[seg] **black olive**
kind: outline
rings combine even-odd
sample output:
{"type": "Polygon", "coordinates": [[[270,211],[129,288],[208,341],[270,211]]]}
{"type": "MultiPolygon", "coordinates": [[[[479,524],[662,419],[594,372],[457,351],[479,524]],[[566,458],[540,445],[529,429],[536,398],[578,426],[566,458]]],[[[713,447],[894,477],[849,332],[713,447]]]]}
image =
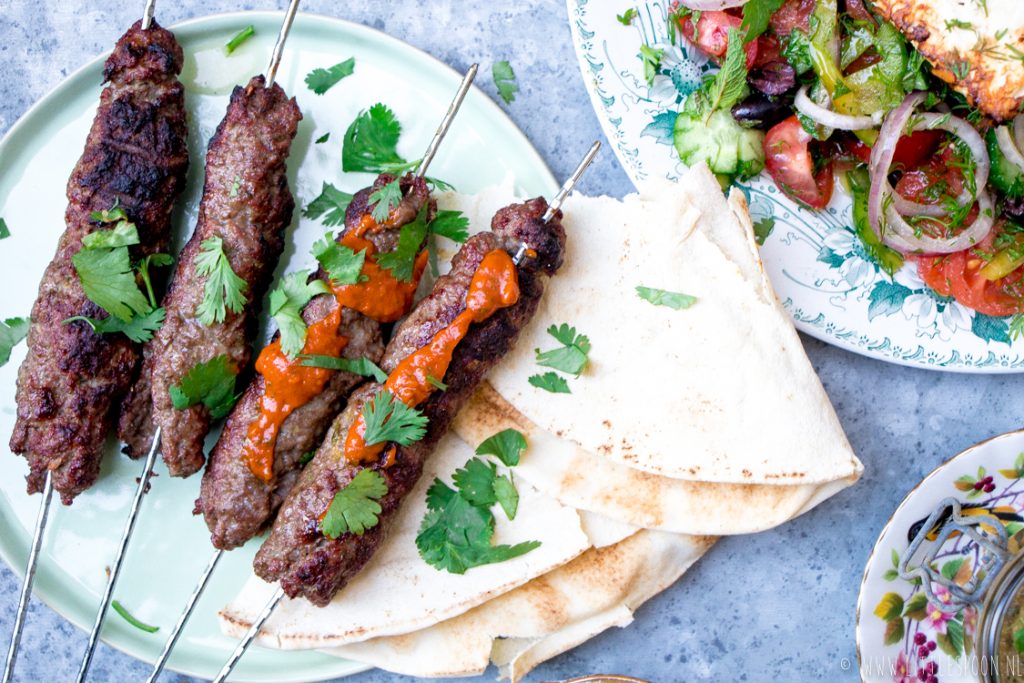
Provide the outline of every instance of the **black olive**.
{"type": "Polygon", "coordinates": [[[1016,199],[1008,198],[1004,201],[1003,208],[1003,213],[1008,217],[1018,222],[1024,221],[1024,199],[1016,199]]]}
{"type": "Polygon", "coordinates": [[[788,99],[768,97],[759,93],[755,93],[732,107],[731,112],[736,121],[746,127],[767,130],[779,122],[789,117],[792,113],[791,103],[788,99]]]}

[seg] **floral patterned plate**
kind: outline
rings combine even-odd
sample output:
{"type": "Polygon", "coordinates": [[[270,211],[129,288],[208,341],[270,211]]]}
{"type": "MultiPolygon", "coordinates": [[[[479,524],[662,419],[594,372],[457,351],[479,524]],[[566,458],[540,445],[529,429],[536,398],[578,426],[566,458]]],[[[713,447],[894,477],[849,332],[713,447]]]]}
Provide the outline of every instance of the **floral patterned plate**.
{"type": "MultiPolygon", "coordinates": [[[[776,291],[801,331],[846,349],[896,363],[955,371],[992,373],[1024,371],[1024,340],[1012,341],[1010,319],[984,316],[930,290],[908,264],[892,280],[868,258],[851,229],[851,199],[838,189],[830,207],[821,212],[801,208],[780,193],[771,180],[764,174],[738,186],[745,192],[755,221],[772,218],[775,226],[763,245],[763,258],[776,291]]],[[[627,174],[638,187],[653,178],[678,179],[684,167],[671,143],[675,115],[712,65],[684,40],[676,46],[669,44],[667,22],[670,0],[566,0],[572,36],[583,77],[604,132],[627,174]],[[637,51],[643,43],[665,50],[652,86],[646,84],[637,51]],[[633,8],[638,13],[627,27],[615,18],[633,8]]]]}
{"type": "MultiPolygon", "coordinates": [[[[941,465],[909,493],[884,528],[868,560],[857,605],[856,635],[861,677],[864,683],[929,681],[947,683],[978,683],[979,664],[973,643],[978,622],[977,610],[969,607],[949,616],[929,603],[918,580],[906,581],[899,577],[896,565],[921,525],[944,498],[954,497],[965,507],[998,512],[1010,536],[1024,527],[1024,430],[998,436],[971,447],[941,465]]],[[[937,554],[937,568],[948,579],[961,582],[969,578],[980,554],[976,544],[962,536],[949,539],[937,554]]],[[[948,599],[949,591],[935,583],[935,594],[938,600],[948,599]]]]}

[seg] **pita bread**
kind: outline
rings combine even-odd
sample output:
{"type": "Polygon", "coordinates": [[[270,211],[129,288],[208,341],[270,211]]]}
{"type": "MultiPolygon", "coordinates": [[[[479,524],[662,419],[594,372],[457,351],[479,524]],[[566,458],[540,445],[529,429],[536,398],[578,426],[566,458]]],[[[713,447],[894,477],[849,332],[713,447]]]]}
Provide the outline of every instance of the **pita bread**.
{"type": "Polygon", "coordinates": [[[611,547],[589,550],[577,559],[557,569],[464,614],[421,631],[400,636],[377,639],[332,649],[327,652],[399,673],[425,677],[465,676],[481,674],[492,661],[506,675],[517,681],[538,664],[577,645],[612,626],[625,626],[631,622],[634,609],[676,581],[713,543],[715,539],[641,530],[611,547]]]}

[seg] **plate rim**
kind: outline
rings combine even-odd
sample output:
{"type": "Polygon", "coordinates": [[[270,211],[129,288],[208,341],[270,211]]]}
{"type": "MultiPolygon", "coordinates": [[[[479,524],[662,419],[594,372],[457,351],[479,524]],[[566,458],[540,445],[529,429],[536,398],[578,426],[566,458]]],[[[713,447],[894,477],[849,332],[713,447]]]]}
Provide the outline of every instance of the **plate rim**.
{"type": "MultiPolygon", "coordinates": [[[[299,11],[295,20],[309,20],[331,24],[343,30],[361,32],[379,41],[389,42],[416,53],[419,58],[428,60],[444,75],[452,77],[458,84],[463,75],[441,59],[418,47],[389,34],[382,30],[353,20],[318,13],[299,11]]],[[[91,69],[100,69],[113,49],[92,56],[61,79],[23,112],[0,139],[0,156],[10,145],[12,140],[39,114],[56,100],[57,93],[71,81],[79,79],[91,69]]],[[[475,82],[469,90],[479,96],[488,119],[497,118],[512,127],[515,146],[523,149],[525,154],[532,157],[544,174],[537,180],[555,192],[559,185],[547,162],[512,117],[503,109],[475,82]]],[[[210,22],[238,19],[282,19],[285,10],[237,10],[195,16],[163,27],[171,31],[194,29],[210,22]]],[[[77,621],[56,606],[57,596],[48,590],[40,590],[38,584],[33,586],[32,597],[38,600],[77,629],[88,633],[93,624],[77,621]]],[[[312,678],[288,679],[312,683],[345,677],[369,670],[376,667],[355,660],[338,657],[338,663],[351,663],[352,668],[344,673],[332,673],[312,678]]],[[[115,642],[101,633],[99,639],[108,646],[139,661],[151,664],[155,662],[131,647],[129,642],[115,642]]],[[[24,581],[26,567],[17,565],[9,548],[13,544],[0,543],[0,558],[20,581],[24,581]]],[[[189,668],[186,664],[172,665],[168,663],[165,670],[200,679],[204,678],[206,673],[189,668]]]]}

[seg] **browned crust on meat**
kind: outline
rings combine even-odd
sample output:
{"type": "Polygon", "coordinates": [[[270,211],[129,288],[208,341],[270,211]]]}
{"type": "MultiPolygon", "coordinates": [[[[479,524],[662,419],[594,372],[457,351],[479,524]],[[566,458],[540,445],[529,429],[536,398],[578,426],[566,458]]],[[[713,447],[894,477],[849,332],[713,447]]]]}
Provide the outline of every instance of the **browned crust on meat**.
{"type": "Polygon", "coordinates": [[[336,494],[363,468],[344,462],[344,437],[365,402],[375,395],[381,386],[371,382],[355,392],[313,460],[283,504],[269,536],[253,563],[257,574],[266,581],[279,581],[289,597],[302,596],[317,605],[325,605],[367,562],[386,537],[403,499],[418,481],[425,462],[448,429],[454,416],[475,390],[487,372],[504,357],[537,309],[547,277],[561,265],[565,236],[557,217],[545,226],[538,221],[547,206],[542,198],[501,210],[491,223],[494,232],[475,235],[463,246],[453,260],[451,273],[437,281],[431,294],[419,304],[397,330],[381,363],[386,372],[393,370],[400,360],[422,346],[465,309],[465,297],[471,278],[486,253],[497,247],[513,252],[523,238],[539,255],[519,266],[520,299],[516,305],[499,311],[481,324],[473,325],[454,353],[450,368],[444,378],[448,390],[436,392],[420,407],[429,420],[427,434],[420,442],[398,449],[394,465],[385,468],[382,460],[371,466],[385,478],[389,491],[381,501],[380,523],[360,536],[346,534],[332,541],[317,531],[318,520],[336,494]]]}
{"type": "MultiPolygon", "coordinates": [[[[333,420],[344,407],[349,394],[364,378],[340,371],[333,376],[321,394],[292,413],[284,423],[275,445],[274,478],[268,483],[254,475],[241,457],[249,427],[259,414],[259,402],[264,393],[265,383],[261,376],[255,377],[229,416],[205,469],[200,495],[196,502],[195,514],[203,514],[215,548],[230,549],[242,545],[265,527],[297,480],[302,468],[301,457],[320,446],[333,420]]],[[[401,227],[414,219],[425,202],[429,202],[428,211],[431,215],[436,209],[424,180],[408,175],[402,178],[403,199],[389,220],[389,229],[372,232],[369,236],[380,253],[394,250],[401,227]]],[[[378,364],[384,351],[382,325],[350,309],[344,309],[339,331],[350,340],[342,356],[353,359],[365,357],[378,364]]],[[[383,174],[371,186],[357,193],[346,212],[346,228],[338,238],[358,228],[371,210],[368,198],[373,191],[394,180],[394,176],[383,174]]],[[[304,309],[303,316],[308,325],[320,321],[336,309],[337,303],[332,293],[314,298],[304,309]]],[[[328,275],[321,268],[316,277],[327,282],[328,275]]]]}
{"type": "Polygon", "coordinates": [[[135,385],[123,409],[119,431],[128,453],[136,457],[146,453],[157,425],[161,428],[161,452],[172,476],[187,476],[199,470],[205,461],[203,443],[212,423],[209,411],[202,404],[178,411],[172,406],[168,388],[177,384],[195,365],[225,354],[239,370],[248,366],[251,350],[248,340],[255,336],[258,309],[284,246],[284,232],[291,221],[294,203],[286,178],[286,162],[301,116],[298,106],[278,85],[265,89],[263,76],[254,77],[246,87],[235,87],[224,119],[210,142],[206,160],[206,179],[196,230],[181,253],[170,290],[164,300],[166,322],[146,348],[142,372],[148,375],[135,385]],[[241,312],[228,313],[224,322],[206,326],[199,322],[195,312],[203,298],[205,279],[197,274],[195,262],[204,240],[220,236],[233,271],[247,283],[246,302],[241,312]]]}
{"type": "Polygon", "coordinates": [[[129,387],[140,360],[140,346],[120,334],[99,335],[83,322],[63,324],[71,316],[106,317],[105,313],[86,298],[70,259],[81,247],[83,237],[101,227],[88,219],[91,212],[110,208],[117,201],[137,227],[141,244],[131,249],[133,258],[168,250],[172,207],[183,188],[188,164],[184,91],[177,78],[183,63],[182,50],[171,33],[155,24],[143,32],[138,21],[118,42],[103,71],[107,82],[81,158],[68,183],[66,225],[55,255],[44,274],[32,312],[33,322],[28,335],[28,354],[19,371],[17,393],[18,415],[10,443],[13,452],[26,455],[29,461],[28,491],[39,492],[47,471],[52,471],[54,487],[67,505],[98,477],[104,442],[116,418],[116,408],[129,387]]]}

